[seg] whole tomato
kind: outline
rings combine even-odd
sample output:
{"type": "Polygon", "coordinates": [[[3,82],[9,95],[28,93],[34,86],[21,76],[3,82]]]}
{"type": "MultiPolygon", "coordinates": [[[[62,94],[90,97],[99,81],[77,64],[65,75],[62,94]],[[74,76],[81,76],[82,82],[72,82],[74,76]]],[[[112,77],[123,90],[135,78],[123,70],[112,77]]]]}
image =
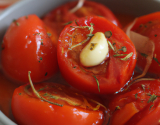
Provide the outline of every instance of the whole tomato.
{"type": "Polygon", "coordinates": [[[32,71],[32,80],[35,82],[40,82],[49,78],[54,74],[57,72],[58,68],[56,50],[57,52],[57,46],[56,48],[57,41],[53,41],[55,36],[54,32],[45,25],[41,19],[35,15],[27,15],[29,16],[24,16],[19,18],[19,19],[13,21],[6,32],[3,39],[2,46],[2,51],[1,55],[2,67],[4,74],[9,78],[15,81],[17,81],[21,84],[27,83],[28,81],[28,76],[27,78],[28,71],[32,71]]]}
{"type": "Polygon", "coordinates": [[[121,27],[121,25],[116,17],[110,9],[103,5],[99,3],[91,1],[87,1],[85,0],[83,6],[76,11],[75,12],[71,12],[72,9],[77,5],[77,1],[75,1],[69,2],[54,9],[43,17],[43,21],[48,25],[54,29],[56,29],[58,32],[59,35],[60,33],[66,24],[67,23],[69,23],[74,20],[82,17],[89,16],[102,16],[104,17],[116,25],[120,27],[121,27]]]}
{"type": "MultiPolygon", "coordinates": [[[[81,90],[88,92],[102,94],[106,94],[113,93],[121,89],[127,82],[131,78],[136,62],[136,51],[133,44],[123,31],[105,18],[96,16],[91,16],[79,19],[69,25],[67,25],[61,33],[59,38],[57,52],[58,58],[58,62],[62,75],[67,82],[74,87],[81,90]],[[105,59],[99,64],[94,66],[88,67],[84,66],[80,61],[80,54],[84,47],[90,44],[90,38],[94,37],[97,32],[104,34],[110,35],[109,38],[105,37],[106,43],[109,41],[109,51],[108,55],[105,55],[105,59]],[[93,31],[91,34],[91,30],[93,31]]],[[[87,51],[92,52],[92,47],[87,51]]],[[[95,60],[97,60],[96,58],[95,56],[95,60]]]]}
{"type": "Polygon", "coordinates": [[[110,96],[111,99],[108,104],[108,107],[110,111],[110,116],[111,114],[109,125],[155,125],[159,124],[160,106],[160,98],[159,100],[160,95],[160,91],[158,87],[156,87],[160,85],[160,81],[159,79],[155,80],[144,79],[140,80],[140,78],[138,81],[134,83],[126,89],[126,90],[111,97],[110,96]]]}
{"type": "Polygon", "coordinates": [[[104,106],[98,102],[94,100],[89,98],[85,95],[74,89],[64,85],[55,83],[40,83],[34,85],[37,92],[38,92],[41,97],[41,99],[38,98],[35,94],[31,88],[31,86],[27,84],[27,85],[20,86],[19,88],[15,89],[12,99],[12,111],[15,119],[18,124],[29,125],[45,125],[43,124],[50,125],[52,124],[57,125],[94,125],[92,124],[98,125],[102,125],[104,118],[105,110],[106,110],[104,106]]]}

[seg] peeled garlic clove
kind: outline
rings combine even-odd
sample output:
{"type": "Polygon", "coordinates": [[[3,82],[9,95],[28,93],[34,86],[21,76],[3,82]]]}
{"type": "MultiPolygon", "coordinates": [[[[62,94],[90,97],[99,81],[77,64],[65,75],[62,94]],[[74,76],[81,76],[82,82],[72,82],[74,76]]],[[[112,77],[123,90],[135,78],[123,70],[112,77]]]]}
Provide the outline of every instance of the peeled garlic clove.
{"type": "Polygon", "coordinates": [[[95,66],[99,64],[103,61],[104,61],[109,51],[108,44],[107,40],[104,34],[105,33],[100,32],[96,32],[98,33],[95,33],[93,37],[92,37],[90,41],[82,50],[80,54],[80,61],[83,66],[90,67],[95,66]]]}

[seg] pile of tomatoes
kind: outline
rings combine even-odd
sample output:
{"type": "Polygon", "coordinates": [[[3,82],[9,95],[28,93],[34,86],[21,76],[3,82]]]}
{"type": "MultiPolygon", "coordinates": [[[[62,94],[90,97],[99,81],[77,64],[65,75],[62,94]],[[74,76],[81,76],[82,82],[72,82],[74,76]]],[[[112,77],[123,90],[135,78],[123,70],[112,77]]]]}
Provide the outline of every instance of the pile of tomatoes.
{"type": "Polygon", "coordinates": [[[1,49],[1,61],[3,74],[14,83],[20,86],[14,90],[11,104],[13,116],[18,124],[35,125],[35,124],[76,125],[136,125],[134,124],[156,125],[160,123],[160,97],[160,80],[158,79],[160,76],[159,68],[160,64],[159,47],[159,40],[160,12],[154,13],[137,18],[124,27],[121,24],[114,14],[105,6],[95,2],[79,0],[83,6],[76,8],[79,3],[75,2],[70,2],[58,7],[47,14],[41,19],[34,14],[24,16],[12,22],[4,36],[1,49]]]}

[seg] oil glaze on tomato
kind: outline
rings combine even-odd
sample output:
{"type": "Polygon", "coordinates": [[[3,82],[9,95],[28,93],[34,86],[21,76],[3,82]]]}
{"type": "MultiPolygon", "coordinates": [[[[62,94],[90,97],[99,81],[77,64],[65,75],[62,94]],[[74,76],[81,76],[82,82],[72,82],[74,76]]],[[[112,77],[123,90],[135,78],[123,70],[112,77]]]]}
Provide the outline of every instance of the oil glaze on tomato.
{"type": "Polygon", "coordinates": [[[29,16],[24,16],[18,19],[13,21],[7,31],[3,39],[2,48],[2,68],[5,75],[9,78],[22,84],[28,82],[28,71],[32,71],[32,80],[35,82],[39,82],[47,79],[57,72],[58,68],[56,52],[56,42],[51,40],[55,39],[51,36],[54,36],[54,31],[52,34],[52,30],[49,30],[41,20],[35,15],[27,15],[29,16]]]}

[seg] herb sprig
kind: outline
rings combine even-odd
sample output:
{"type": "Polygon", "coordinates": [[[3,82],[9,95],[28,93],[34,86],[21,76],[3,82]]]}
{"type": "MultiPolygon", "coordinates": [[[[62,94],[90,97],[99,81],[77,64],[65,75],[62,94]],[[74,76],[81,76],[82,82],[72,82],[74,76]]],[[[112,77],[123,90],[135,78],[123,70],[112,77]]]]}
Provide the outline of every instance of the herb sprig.
{"type": "Polygon", "coordinates": [[[83,29],[87,28],[90,32],[91,33],[87,34],[87,39],[86,39],[79,43],[75,45],[74,45],[67,49],[71,50],[76,47],[85,43],[89,40],[90,40],[90,38],[95,34],[92,34],[94,29],[93,26],[95,25],[92,23],[89,24],[92,26],[69,26],[72,28],[78,28],[83,29]]]}

